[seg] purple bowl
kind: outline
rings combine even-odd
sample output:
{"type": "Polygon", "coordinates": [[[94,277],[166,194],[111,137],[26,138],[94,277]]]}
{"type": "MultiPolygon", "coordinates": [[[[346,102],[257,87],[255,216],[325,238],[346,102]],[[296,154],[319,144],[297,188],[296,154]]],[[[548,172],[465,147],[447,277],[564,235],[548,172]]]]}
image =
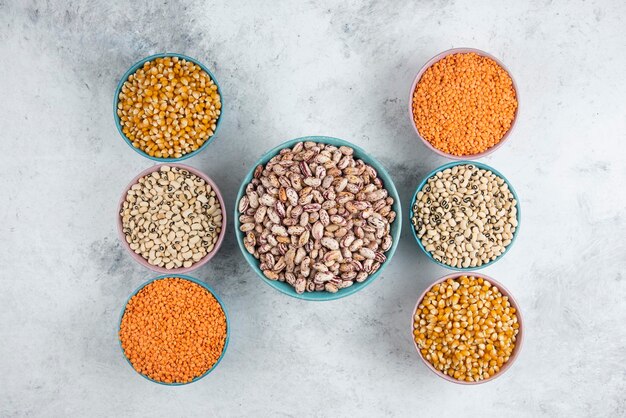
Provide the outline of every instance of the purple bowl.
{"type": "Polygon", "coordinates": [[[517,358],[522,347],[524,331],[523,320],[521,312],[518,304],[510,292],[500,283],[494,279],[482,273],[468,272],[456,272],[442,277],[431,284],[420,295],[412,312],[411,319],[411,337],[415,348],[420,358],[427,367],[438,376],[450,382],[463,385],[475,385],[488,382],[500,376],[510,368],[517,358]],[[450,278],[454,279],[465,275],[477,277],[485,279],[498,288],[503,296],[508,296],[511,307],[515,308],[519,326],[518,332],[514,349],[509,359],[496,374],[486,379],[478,381],[470,382],[457,380],[451,376],[445,374],[434,367],[422,354],[417,344],[413,333],[414,329],[414,321],[415,313],[427,292],[435,285],[443,282],[450,278]]]}
{"type": "Polygon", "coordinates": [[[411,87],[408,104],[409,118],[415,131],[418,136],[427,147],[439,155],[448,158],[455,160],[461,160],[476,159],[484,157],[490,154],[503,145],[508,138],[514,127],[518,116],[520,104],[519,93],[515,80],[506,66],[499,60],[493,56],[483,51],[472,48],[454,48],[440,53],[429,60],[420,70],[417,74],[411,87]],[[517,101],[517,106],[513,120],[509,129],[504,135],[499,142],[487,150],[477,154],[458,156],[446,153],[436,148],[427,140],[421,136],[415,123],[413,116],[413,97],[415,90],[425,71],[435,63],[447,56],[460,53],[470,53],[472,52],[478,55],[490,58],[506,71],[511,78],[517,101]]]}
{"type": "Polygon", "coordinates": [[[227,222],[227,218],[224,201],[220,191],[216,184],[205,174],[194,168],[183,164],[173,163],[166,163],[153,166],[139,173],[128,185],[125,189],[119,201],[117,208],[117,224],[118,234],[124,248],[128,251],[132,258],[140,264],[149,269],[164,274],[184,274],[192,271],[202,266],[212,259],[219,249],[223,241],[225,234],[227,222]],[[119,215],[128,192],[133,185],[137,183],[139,179],[154,172],[159,170],[163,166],[176,167],[187,170],[207,182],[214,190],[221,207],[222,221],[222,229],[213,250],[191,266],[169,269],[149,264],[147,260],[132,250],[126,240],[125,234],[123,232],[123,228],[121,216],[119,215]]]}

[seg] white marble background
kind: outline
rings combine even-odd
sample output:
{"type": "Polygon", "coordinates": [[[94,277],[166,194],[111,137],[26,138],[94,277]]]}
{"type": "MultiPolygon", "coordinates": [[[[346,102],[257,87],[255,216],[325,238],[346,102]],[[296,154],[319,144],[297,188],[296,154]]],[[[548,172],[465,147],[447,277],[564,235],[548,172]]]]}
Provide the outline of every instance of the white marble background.
{"type": "Polygon", "coordinates": [[[624,1],[321,1],[298,2],[60,1],[0,0],[0,172],[2,205],[0,209],[0,417],[139,416],[487,416],[614,417],[626,415],[626,199],[623,187],[626,179],[626,34],[624,1]],[[418,292],[447,271],[428,261],[412,239],[407,219],[398,252],[378,281],[352,297],[328,303],[309,303],[286,297],[262,283],[247,266],[236,245],[232,229],[215,260],[193,274],[213,286],[226,302],[232,321],[232,337],[223,363],[207,378],[182,388],[163,387],[144,380],[125,363],[116,340],[116,326],[123,301],[140,283],[156,275],[134,263],[119,245],[115,229],[116,201],[130,178],[153,163],[130,150],[117,134],[112,117],[112,95],[118,79],[133,62],[156,52],[176,51],[198,58],[211,68],[224,89],[224,121],[215,143],[188,163],[207,172],[222,188],[231,214],[236,191],[247,170],[265,150],[293,137],[323,133],[362,145],[389,168],[406,207],[416,185],[425,173],[445,162],[418,142],[407,116],[408,89],[419,67],[439,51],[467,45],[489,51],[507,64],[517,80],[521,101],[520,117],[510,142],[484,161],[505,173],[520,194],[523,217],[518,241],[505,258],[483,271],[503,282],[519,300],[526,320],[526,343],[516,365],[500,379],[477,387],[462,387],[441,380],[420,363],[411,342],[410,317],[418,292]]]}

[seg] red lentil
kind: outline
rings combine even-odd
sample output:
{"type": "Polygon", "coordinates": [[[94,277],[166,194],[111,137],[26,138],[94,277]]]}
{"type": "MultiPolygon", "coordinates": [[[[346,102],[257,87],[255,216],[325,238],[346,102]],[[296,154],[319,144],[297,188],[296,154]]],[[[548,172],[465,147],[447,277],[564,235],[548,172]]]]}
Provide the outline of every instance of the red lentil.
{"type": "Polygon", "coordinates": [[[227,332],[225,313],[217,300],[207,289],[189,280],[178,278],[164,278],[152,282],[140,290],[128,303],[122,318],[119,336],[125,354],[136,371],[157,381],[167,383],[186,383],[200,376],[213,367],[220,357],[224,349],[227,332]]]}
{"type": "Polygon", "coordinates": [[[458,156],[473,155],[483,152],[500,142],[510,128],[515,117],[517,106],[516,94],[512,80],[508,73],[492,59],[473,53],[457,53],[445,57],[431,66],[425,71],[417,85],[413,95],[413,115],[415,124],[421,136],[436,148],[446,153],[458,156]]]}

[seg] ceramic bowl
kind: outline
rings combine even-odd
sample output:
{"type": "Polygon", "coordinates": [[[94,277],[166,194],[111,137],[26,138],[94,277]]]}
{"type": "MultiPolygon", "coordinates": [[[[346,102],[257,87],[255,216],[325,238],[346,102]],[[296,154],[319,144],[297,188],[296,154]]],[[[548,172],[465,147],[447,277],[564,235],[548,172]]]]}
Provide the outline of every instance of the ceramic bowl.
{"type": "Polygon", "coordinates": [[[160,162],[177,162],[182,161],[196,155],[206,148],[215,138],[223,118],[224,104],[224,96],[216,78],[207,67],[196,59],[177,53],[160,53],[145,58],[132,65],[121,78],[116,88],[113,100],[113,111],[114,119],[118,132],[127,144],[135,151],[141,155],[152,160],[160,162]],[[140,149],[133,146],[132,142],[123,132],[120,119],[117,113],[117,108],[119,100],[119,95],[124,83],[128,80],[129,76],[133,74],[147,62],[164,57],[177,57],[192,62],[197,65],[209,75],[217,87],[222,106],[220,115],[217,120],[216,124],[216,128],[212,136],[205,141],[198,149],[192,152],[185,154],[178,158],[160,158],[151,156],[140,149]]]}
{"type": "Polygon", "coordinates": [[[411,204],[409,208],[409,222],[413,236],[419,247],[431,261],[443,267],[457,271],[469,271],[482,269],[494,263],[502,258],[512,247],[518,235],[521,224],[521,214],[520,201],[518,196],[511,184],[500,172],[485,164],[473,161],[459,161],[443,165],[432,171],[424,178],[417,188],[411,200],[411,204]],[[419,192],[425,185],[429,178],[439,172],[452,167],[466,164],[473,165],[482,169],[488,170],[504,180],[517,202],[516,206],[517,210],[517,220],[518,224],[512,238],[510,243],[502,254],[493,260],[480,266],[463,268],[454,267],[435,260],[430,252],[425,249],[421,241],[418,237],[412,222],[414,215],[413,209],[419,192]]]}
{"type": "Polygon", "coordinates": [[[338,299],[355,293],[372,283],[382,272],[390,262],[396,250],[400,237],[402,220],[401,215],[401,206],[399,196],[391,178],[383,166],[376,160],[359,147],[346,141],[336,138],[321,136],[310,136],[290,140],[268,151],[253,165],[243,181],[238,193],[235,205],[234,220],[235,232],[240,249],[247,262],[261,279],[267,284],[285,294],[295,298],[313,301],[325,301],[338,299]],[[270,280],[265,277],[259,267],[260,262],[245,249],[243,241],[244,235],[240,230],[238,203],[245,193],[245,188],[252,179],[254,170],[259,165],[264,165],[283,149],[293,147],[297,142],[310,141],[319,142],[336,146],[347,146],[353,148],[355,157],[361,159],[376,170],[389,194],[394,200],[392,208],[397,214],[396,218],[391,226],[392,246],[385,254],[387,258],[378,271],[371,275],[363,283],[355,283],[350,287],[339,290],[335,293],[324,292],[326,291],[297,293],[292,286],[284,282],[270,280]]]}
{"type": "Polygon", "coordinates": [[[122,246],[126,249],[133,259],[143,266],[151,270],[166,274],[182,274],[187,273],[196,269],[207,263],[218,251],[223,241],[227,226],[227,219],[225,205],[219,189],[212,179],[200,171],[192,167],[182,164],[160,164],[151,167],[138,174],[127,186],[121,196],[117,208],[117,223],[118,235],[122,246]],[[222,229],[213,250],[191,266],[186,268],[184,267],[172,269],[167,269],[163,267],[154,266],[148,263],[146,259],[132,250],[127,242],[123,231],[122,218],[120,214],[124,202],[128,192],[133,185],[137,183],[139,179],[156,171],[159,171],[162,166],[176,167],[187,170],[191,173],[201,178],[210,185],[215,192],[221,208],[222,218],[222,229]]]}
{"type": "Polygon", "coordinates": [[[414,321],[415,313],[427,292],[435,285],[443,282],[451,278],[453,279],[465,275],[469,275],[469,273],[457,272],[442,277],[434,282],[426,288],[418,298],[412,313],[411,320],[411,338],[415,348],[420,358],[427,367],[434,373],[447,381],[463,385],[475,385],[488,382],[500,376],[510,368],[517,358],[522,348],[524,333],[523,317],[518,304],[510,292],[500,283],[494,279],[484,274],[470,274],[476,277],[484,278],[499,289],[503,296],[507,296],[509,300],[511,307],[515,308],[519,326],[518,334],[516,337],[516,344],[509,359],[497,373],[486,379],[479,381],[472,382],[460,381],[450,376],[445,374],[434,367],[422,354],[414,338],[413,329],[414,331],[414,321]]]}
{"type": "Polygon", "coordinates": [[[408,113],[410,122],[419,138],[421,139],[425,146],[439,155],[454,160],[472,160],[481,158],[490,154],[503,145],[509,137],[515,125],[518,116],[520,105],[519,91],[511,73],[505,65],[499,60],[493,56],[483,51],[472,48],[455,48],[440,53],[429,60],[420,70],[417,74],[410,89],[408,105],[408,113]],[[478,55],[490,58],[506,71],[511,78],[517,101],[517,108],[513,120],[509,129],[497,144],[486,150],[480,153],[472,155],[458,156],[446,153],[436,148],[427,140],[421,135],[415,123],[413,116],[413,95],[418,84],[426,70],[434,64],[449,55],[464,53],[470,53],[472,52],[478,55]]]}
{"type": "Polygon", "coordinates": [[[121,312],[118,323],[118,342],[123,355],[128,364],[139,374],[146,379],[152,382],[167,386],[181,386],[195,382],[201,379],[213,371],[218,366],[225,354],[227,349],[230,335],[230,327],[229,318],[224,304],[212,288],[205,283],[195,278],[189,276],[176,274],[174,275],[169,274],[156,277],[144,283],[135,290],[127,299],[121,312]],[[121,328],[122,319],[126,310],[126,308],[131,298],[136,295],[139,291],[149,284],[160,279],[169,278],[171,277],[185,279],[201,286],[214,296],[217,301],[220,305],[224,313],[226,320],[227,333],[222,352],[216,363],[211,368],[201,375],[186,383],[168,383],[155,380],[144,374],[137,372],[128,358],[125,353],[119,338],[119,332],[121,328]]]}

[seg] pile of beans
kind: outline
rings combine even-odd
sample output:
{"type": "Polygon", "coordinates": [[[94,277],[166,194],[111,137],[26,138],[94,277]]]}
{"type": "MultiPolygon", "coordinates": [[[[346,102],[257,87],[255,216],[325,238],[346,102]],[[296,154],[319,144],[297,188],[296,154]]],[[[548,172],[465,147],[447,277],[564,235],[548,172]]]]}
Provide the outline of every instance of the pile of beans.
{"type": "Polygon", "coordinates": [[[515,117],[517,106],[516,94],[512,80],[508,73],[492,59],[473,53],[457,53],[445,57],[428,68],[422,76],[415,89],[413,97],[413,116],[416,127],[421,136],[436,148],[446,153],[458,156],[467,156],[484,152],[498,143],[510,128],[515,117]]]}
{"type": "Polygon", "coordinates": [[[126,240],[132,250],[147,260],[149,264],[170,269],[183,267],[187,268],[199,261],[213,250],[222,229],[222,209],[215,192],[205,180],[186,170],[178,167],[161,166],[159,170],[141,178],[128,191],[120,212],[123,231],[126,240]]]}
{"type": "Polygon", "coordinates": [[[498,288],[485,279],[473,276],[462,276],[433,286],[426,294],[414,313],[414,339],[422,356],[438,370],[460,381],[472,382],[486,379],[498,373],[511,356],[515,347],[519,326],[516,309],[511,306],[507,296],[503,296],[498,288]]]}
{"type": "Polygon", "coordinates": [[[392,245],[390,227],[397,215],[392,209],[393,202],[374,168],[354,157],[352,148],[344,146],[339,147],[313,142],[301,142],[290,148],[283,149],[264,166],[258,166],[239,203],[241,232],[245,233],[244,244],[247,251],[260,261],[260,268],[268,279],[288,282],[298,293],[317,291],[336,292],[357,282],[362,282],[379,269],[392,245]]]}
{"type": "Polygon", "coordinates": [[[412,222],[418,237],[426,251],[437,261],[450,266],[459,268],[478,267],[498,258],[511,243],[518,224],[517,217],[517,202],[504,179],[489,171],[470,164],[461,164],[438,172],[429,179],[418,193],[413,208],[412,222]]]}
{"type": "Polygon", "coordinates": [[[219,359],[224,349],[227,333],[226,316],[221,306],[214,296],[205,288],[191,281],[180,278],[164,278],[149,283],[130,299],[125,309],[120,326],[119,337],[125,354],[135,370],[157,381],[167,383],[187,383],[211,369],[219,359]]]}
{"type": "Polygon", "coordinates": [[[196,64],[177,57],[164,57],[147,62],[126,80],[121,88],[117,110],[123,132],[133,145],[151,156],[161,158],[178,158],[197,149],[214,134],[221,111],[221,99],[216,85],[209,75],[196,64]]]}

